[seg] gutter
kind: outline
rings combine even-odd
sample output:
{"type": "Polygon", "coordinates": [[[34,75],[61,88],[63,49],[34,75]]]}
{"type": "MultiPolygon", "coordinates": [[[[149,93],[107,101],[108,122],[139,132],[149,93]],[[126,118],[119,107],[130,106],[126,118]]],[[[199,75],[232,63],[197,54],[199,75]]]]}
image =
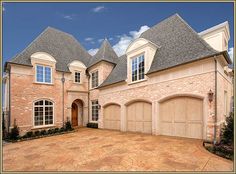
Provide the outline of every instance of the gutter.
{"type": "Polygon", "coordinates": [[[63,109],[62,114],[62,118],[63,128],[64,126],[64,85],[65,81],[64,72],[62,72],[62,79],[61,77],[62,85],[62,111],[63,109]]]}
{"type": "Polygon", "coordinates": [[[89,120],[90,114],[89,116],[90,111],[89,113],[90,109],[90,75],[88,71],[87,71],[89,79],[88,80],[88,122],[89,124],[89,120]]]}
{"type": "Polygon", "coordinates": [[[217,63],[216,56],[214,56],[215,66],[215,112],[214,127],[214,139],[213,143],[216,144],[216,137],[217,129],[216,131],[217,127],[217,63]]]}
{"type": "Polygon", "coordinates": [[[11,120],[11,89],[10,84],[11,86],[11,75],[10,71],[11,67],[9,67],[9,72],[8,70],[9,76],[9,81],[8,90],[9,94],[8,99],[9,100],[8,103],[9,107],[9,111],[7,112],[9,112],[8,121],[8,132],[10,132],[11,120]]]}

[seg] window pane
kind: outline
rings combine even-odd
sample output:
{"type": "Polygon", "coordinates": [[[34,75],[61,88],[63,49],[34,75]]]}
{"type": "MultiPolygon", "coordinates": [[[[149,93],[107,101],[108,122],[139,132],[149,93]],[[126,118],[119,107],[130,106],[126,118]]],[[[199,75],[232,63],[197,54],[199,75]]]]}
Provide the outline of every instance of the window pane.
{"type": "Polygon", "coordinates": [[[53,124],[53,107],[45,107],[45,125],[53,124]]]}
{"type": "Polygon", "coordinates": [[[75,72],[75,82],[80,83],[80,73],[79,72],[75,72]]]}
{"type": "Polygon", "coordinates": [[[41,100],[37,102],[36,101],[34,108],[34,124],[35,126],[46,125],[53,124],[53,103],[50,101],[45,100],[41,100]]]}
{"type": "Polygon", "coordinates": [[[145,69],[144,64],[144,55],[140,56],[136,58],[132,59],[132,81],[136,81],[139,80],[144,79],[144,73],[145,69]]]}
{"type": "Polygon", "coordinates": [[[43,107],[35,107],[34,114],[35,116],[34,121],[36,126],[41,125],[43,125],[43,107]]]}
{"type": "Polygon", "coordinates": [[[51,68],[49,67],[45,67],[45,82],[47,83],[51,83],[51,68]]]}
{"type": "Polygon", "coordinates": [[[99,86],[98,85],[98,71],[97,71],[93,73],[92,74],[92,88],[99,86]]]}
{"type": "Polygon", "coordinates": [[[98,101],[92,101],[92,121],[98,121],[98,101]]]}
{"type": "Polygon", "coordinates": [[[43,82],[43,66],[41,66],[37,65],[36,68],[36,72],[37,70],[36,74],[37,72],[36,77],[37,82],[43,82]]]}

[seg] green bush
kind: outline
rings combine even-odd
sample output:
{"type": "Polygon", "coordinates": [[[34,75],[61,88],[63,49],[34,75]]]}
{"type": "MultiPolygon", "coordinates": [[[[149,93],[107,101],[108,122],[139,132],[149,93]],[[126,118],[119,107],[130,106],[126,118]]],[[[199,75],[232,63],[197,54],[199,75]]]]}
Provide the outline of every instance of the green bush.
{"type": "Polygon", "coordinates": [[[40,133],[42,135],[46,135],[47,134],[46,130],[41,130],[40,133]]]}
{"type": "Polygon", "coordinates": [[[73,130],[72,126],[70,121],[66,121],[65,126],[65,131],[68,131],[73,130]]]}
{"type": "Polygon", "coordinates": [[[47,132],[49,133],[47,134],[53,134],[54,132],[54,130],[53,129],[49,129],[47,132]]]}
{"type": "Polygon", "coordinates": [[[15,140],[19,139],[19,129],[17,125],[15,123],[14,126],[11,130],[9,137],[10,139],[15,140]]]}
{"type": "Polygon", "coordinates": [[[98,124],[96,123],[89,123],[88,122],[87,127],[92,128],[98,128],[98,124]]]}
{"type": "Polygon", "coordinates": [[[64,127],[61,127],[59,131],[62,132],[66,131],[65,130],[64,127]]]}
{"type": "Polygon", "coordinates": [[[221,144],[233,145],[234,141],[234,114],[232,111],[228,117],[226,117],[226,125],[225,123],[221,131],[221,144]]]}
{"type": "Polygon", "coordinates": [[[59,132],[59,128],[55,128],[54,131],[55,133],[59,132]]]}
{"type": "Polygon", "coordinates": [[[30,131],[26,133],[26,137],[31,138],[29,137],[33,137],[33,133],[34,132],[30,131]]]}
{"type": "Polygon", "coordinates": [[[34,132],[35,136],[40,136],[41,134],[40,133],[42,132],[38,131],[36,131],[34,132]]]}

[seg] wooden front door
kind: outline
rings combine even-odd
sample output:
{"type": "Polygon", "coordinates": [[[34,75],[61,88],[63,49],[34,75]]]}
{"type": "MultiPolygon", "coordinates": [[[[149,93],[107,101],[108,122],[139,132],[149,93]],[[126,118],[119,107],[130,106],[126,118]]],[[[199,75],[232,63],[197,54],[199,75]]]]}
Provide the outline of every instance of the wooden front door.
{"type": "Polygon", "coordinates": [[[72,125],[73,127],[78,126],[78,108],[77,104],[73,103],[72,104],[72,125]]]}

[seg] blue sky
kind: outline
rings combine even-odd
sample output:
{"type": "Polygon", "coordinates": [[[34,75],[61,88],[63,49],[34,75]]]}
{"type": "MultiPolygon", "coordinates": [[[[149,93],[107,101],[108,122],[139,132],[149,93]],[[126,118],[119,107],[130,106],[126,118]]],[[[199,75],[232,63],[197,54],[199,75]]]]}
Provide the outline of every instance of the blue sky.
{"type": "Polygon", "coordinates": [[[230,26],[230,31],[231,37],[229,43],[229,48],[233,47],[234,40],[233,31],[234,22],[233,17],[233,3],[161,3],[156,3],[4,3],[3,14],[3,62],[8,60],[21,51],[43,31],[48,26],[70,33],[93,55],[100,46],[102,39],[107,38],[117,53],[122,54],[129,43],[141,33],[162,20],[176,13],[178,13],[197,33],[227,20],[230,26]]]}

